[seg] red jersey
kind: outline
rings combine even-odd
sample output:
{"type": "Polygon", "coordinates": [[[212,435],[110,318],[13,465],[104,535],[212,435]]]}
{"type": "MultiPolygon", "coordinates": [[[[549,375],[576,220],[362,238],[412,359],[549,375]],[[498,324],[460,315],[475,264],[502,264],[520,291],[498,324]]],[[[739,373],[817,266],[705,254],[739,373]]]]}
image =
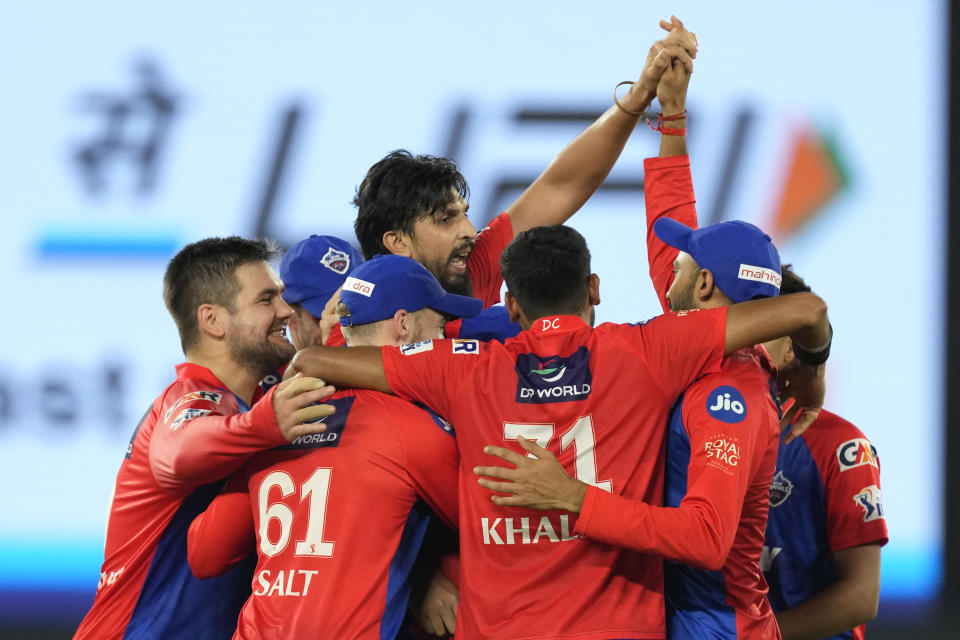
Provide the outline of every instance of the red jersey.
{"type": "Polygon", "coordinates": [[[328,401],[337,411],[324,420],[328,430],[303,437],[250,459],[230,481],[226,489],[190,526],[188,552],[191,568],[200,576],[218,575],[255,548],[259,557],[252,583],[252,593],[241,611],[235,638],[328,638],[337,640],[395,638],[409,597],[408,575],[428,525],[428,513],[420,497],[449,523],[456,523],[458,456],[451,426],[437,416],[394,397],[372,391],[352,390],[338,392],[328,401]]]}
{"type": "Polygon", "coordinates": [[[215,580],[199,581],[190,573],[186,556],[186,535],[190,523],[214,498],[223,484],[219,481],[238,468],[251,453],[285,442],[274,417],[271,392],[250,409],[205,367],[186,363],[177,366],[177,378],[156,400],[136,428],[117,476],[106,532],[105,556],[94,604],[77,631],[75,638],[228,638],[235,628],[237,612],[249,592],[250,562],[215,580]]]}
{"type": "MultiPolygon", "coordinates": [[[[770,601],[776,611],[792,608],[829,586],[834,580],[832,553],[848,548],[869,544],[886,544],[888,536],[883,510],[880,486],[880,465],[876,448],[855,425],[828,411],[823,410],[804,435],[785,445],[781,444],[776,473],[769,492],[770,514],[766,535],[763,570],[770,585],[770,601]]],[[[864,638],[864,624],[835,638],[864,638]]]]}
{"type": "MultiPolygon", "coordinates": [[[[655,553],[690,566],[668,562],[666,569],[667,626],[669,638],[777,638],[779,633],[772,610],[766,599],[767,587],[759,567],[767,515],[769,485],[776,463],[780,412],[775,393],[775,369],[762,347],[741,350],[724,360],[721,373],[703,378],[687,390],[672,413],[667,443],[667,509],[638,504],[627,507],[607,502],[598,525],[581,516],[593,530],[591,534],[613,543],[612,536],[629,546],[655,553]],[[672,523],[689,534],[680,538],[662,534],[678,528],[646,528],[653,520],[664,525],[672,523]]],[[[668,216],[696,229],[697,219],[688,156],[646,159],[645,164],[648,257],[651,278],[663,308],[667,308],[666,293],[673,281],[672,263],[678,250],[663,243],[652,231],[655,221],[668,216]]]]}
{"type": "Polygon", "coordinates": [[[578,519],[574,513],[495,506],[472,472],[475,465],[496,463],[481,448],[494,443],[523,451],[514,441],[519,436],[530,438],[555,453],[568,472],[587,483],[634,500],[661,504],[664,468],[662,452],[668,411],[675,399],[694,379],[719,367],[725,341],[725,308],[658,317],[642,325],[604,324],[594,329],[573,315],[538,318],[531,329],[503,343],[468,340],[437,340],[383,349],[384,367],[391,389],[400,396],[429,405],[457,426],[457,443],[461,454],[460,501],[461,564],[457,637],[466,639],[571,638],[594,640],[613,638],[664,638],[661,558],[590,541],[574,534],[578,519]]]}

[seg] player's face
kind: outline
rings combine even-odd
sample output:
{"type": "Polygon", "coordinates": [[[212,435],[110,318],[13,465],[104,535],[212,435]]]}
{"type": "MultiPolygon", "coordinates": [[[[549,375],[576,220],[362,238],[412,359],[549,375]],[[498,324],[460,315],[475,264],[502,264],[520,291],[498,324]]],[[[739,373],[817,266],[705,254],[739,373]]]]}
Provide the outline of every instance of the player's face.
{"type": "Polygon", "coordinates": [[[295,348],[298,350],[308,346],[322,345],[324,341],[322,333],[320,320],[303,307],[299,305],[294,307],[294,312],[289,321],[289,331],[291,340],[295,348]]]}
{"type": "Polygon", "coordinates": [[[477,234],[476,230],[467,217],[468,203],[457,194],[455,199],[444,209],[424,218],[418,220],[414,223],[413,232],[409,238],[411,257],[419,262],[436,277],[445,290],[463,295],[472,295],[472,285],[467,269],[467,259],[473,248],[477,234]]]}
{"type": "Polygon", "coordinates": [[[424,308],[410,315],[413,321],[413,334],[410,339],[414,342],[432,339],[444,338],[444,329],[446,322],[444,315],[432,309],[424,308]]]}
{"type": "Polygon", "coordinates": [[[282,283],[271,267],[266,262],[256,262],[243,265],[237,269],[236,274],[240,287],[234,303],[234,310],[230,315],[225,341],[230,355],[239,366],[247,368],[258,375],[264,375],[275,371],[291,359],[296,350],[286,337],[286,325],[293,313],[291,309],[281,298],[282,283]]]}
{"type": "Polygon", "coordinates": [[[699,271],[698,265],[687,252],[680,251],[673,263],[674,280],[666,295],[671,311],[691,310],[695,308],[694,292],[699,271]]]}

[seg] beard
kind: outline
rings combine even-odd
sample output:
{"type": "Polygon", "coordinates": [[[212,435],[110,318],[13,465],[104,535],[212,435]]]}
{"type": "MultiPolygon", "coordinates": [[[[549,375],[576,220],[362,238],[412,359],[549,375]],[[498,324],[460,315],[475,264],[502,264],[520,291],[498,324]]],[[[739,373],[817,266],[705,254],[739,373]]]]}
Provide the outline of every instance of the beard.
{"type": "Polygon", "coordinates": [[[254,373],[259,377],[275,372],[291,360],[296,351],[295,347],[289,342],[279,343],[270,342],[268,336],[258,339],[251,336],[249,330],[245,331],[240,327],[236,326],[226,340],[226,344],[229,354],[236,364],[254,373]]]}
{"type": "Polygon", "coordinates": [[[694,309],[694,294],[696,286],[696,281],[692,281],[687,287],[671,296],[669,302],[670,310],[674,312],[694,309]]]}
{"type": "Polygon", "coordinates": [[[445,291],[455,294],[472,297],[473,293],[473,286],[469,271],[457,272],[453,271],[451,266],[455,259],[460,258],[472,251],[473,242],[469,242],[456,248],[445,261],[428,264],[423,264],[437,279],[445,291]]]}

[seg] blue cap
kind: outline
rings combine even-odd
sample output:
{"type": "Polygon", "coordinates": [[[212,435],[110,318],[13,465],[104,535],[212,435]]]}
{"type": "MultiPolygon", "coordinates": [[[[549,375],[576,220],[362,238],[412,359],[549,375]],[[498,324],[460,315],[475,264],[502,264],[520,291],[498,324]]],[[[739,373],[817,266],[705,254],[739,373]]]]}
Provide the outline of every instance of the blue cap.
{"type": "Polygon", "coordinates": [[[349,242],[333,236],[310,235],[310,237],[295,244],[285,253],[280,264],[279,275],[285,286],[282,298],[288,303],[301,305],[315,316],[320,317],[328,301],[343,284],[349,274],[363,262],[363,257],[349,242]]]}
{"type": "Polygon", "coordinates": [[[700,267],[711,271],[718,288],[735,303],[743,302],[758,297],[769,297],[778,295],[781,282],[781,269],[780,256],[770,237],[754,225],[741,221],[726,221],[698,229],[693,229],[673,219],[661,218],[654,223],[654,232],[666,244],[688,253],[700,267]]]}
{"type": "Polygon", "coordinates": [[[359,267],[346,279],[339,300],[350,309],[351,315],[340,319],[341,326],[362,325],[390,318],[400,309],[412,312],[427,308],[456,317],[473,317],[483,309],[483,302],[479,299],[448,293],[425,267],[413,259],[398,255],[375,256],[359,267]]]}

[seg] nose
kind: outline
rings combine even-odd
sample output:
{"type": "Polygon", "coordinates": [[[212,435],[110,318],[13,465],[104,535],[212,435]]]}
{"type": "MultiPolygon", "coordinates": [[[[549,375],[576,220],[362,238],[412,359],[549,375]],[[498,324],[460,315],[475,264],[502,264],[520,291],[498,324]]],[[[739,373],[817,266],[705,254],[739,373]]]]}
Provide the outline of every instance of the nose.
{"type": "Polygon", "coordinates": [[[293,310],[279,295],[276,297],[275,314],[277,318],[284,320],[288,319],[293,316],[293,310]]]}
{"type": "Polygon", "coordinates": [[[477,233],[476,229],[466,214],[462,215],[460,229],[460,237],[467,238],[473,240],[475,240],[477,233]]]}

